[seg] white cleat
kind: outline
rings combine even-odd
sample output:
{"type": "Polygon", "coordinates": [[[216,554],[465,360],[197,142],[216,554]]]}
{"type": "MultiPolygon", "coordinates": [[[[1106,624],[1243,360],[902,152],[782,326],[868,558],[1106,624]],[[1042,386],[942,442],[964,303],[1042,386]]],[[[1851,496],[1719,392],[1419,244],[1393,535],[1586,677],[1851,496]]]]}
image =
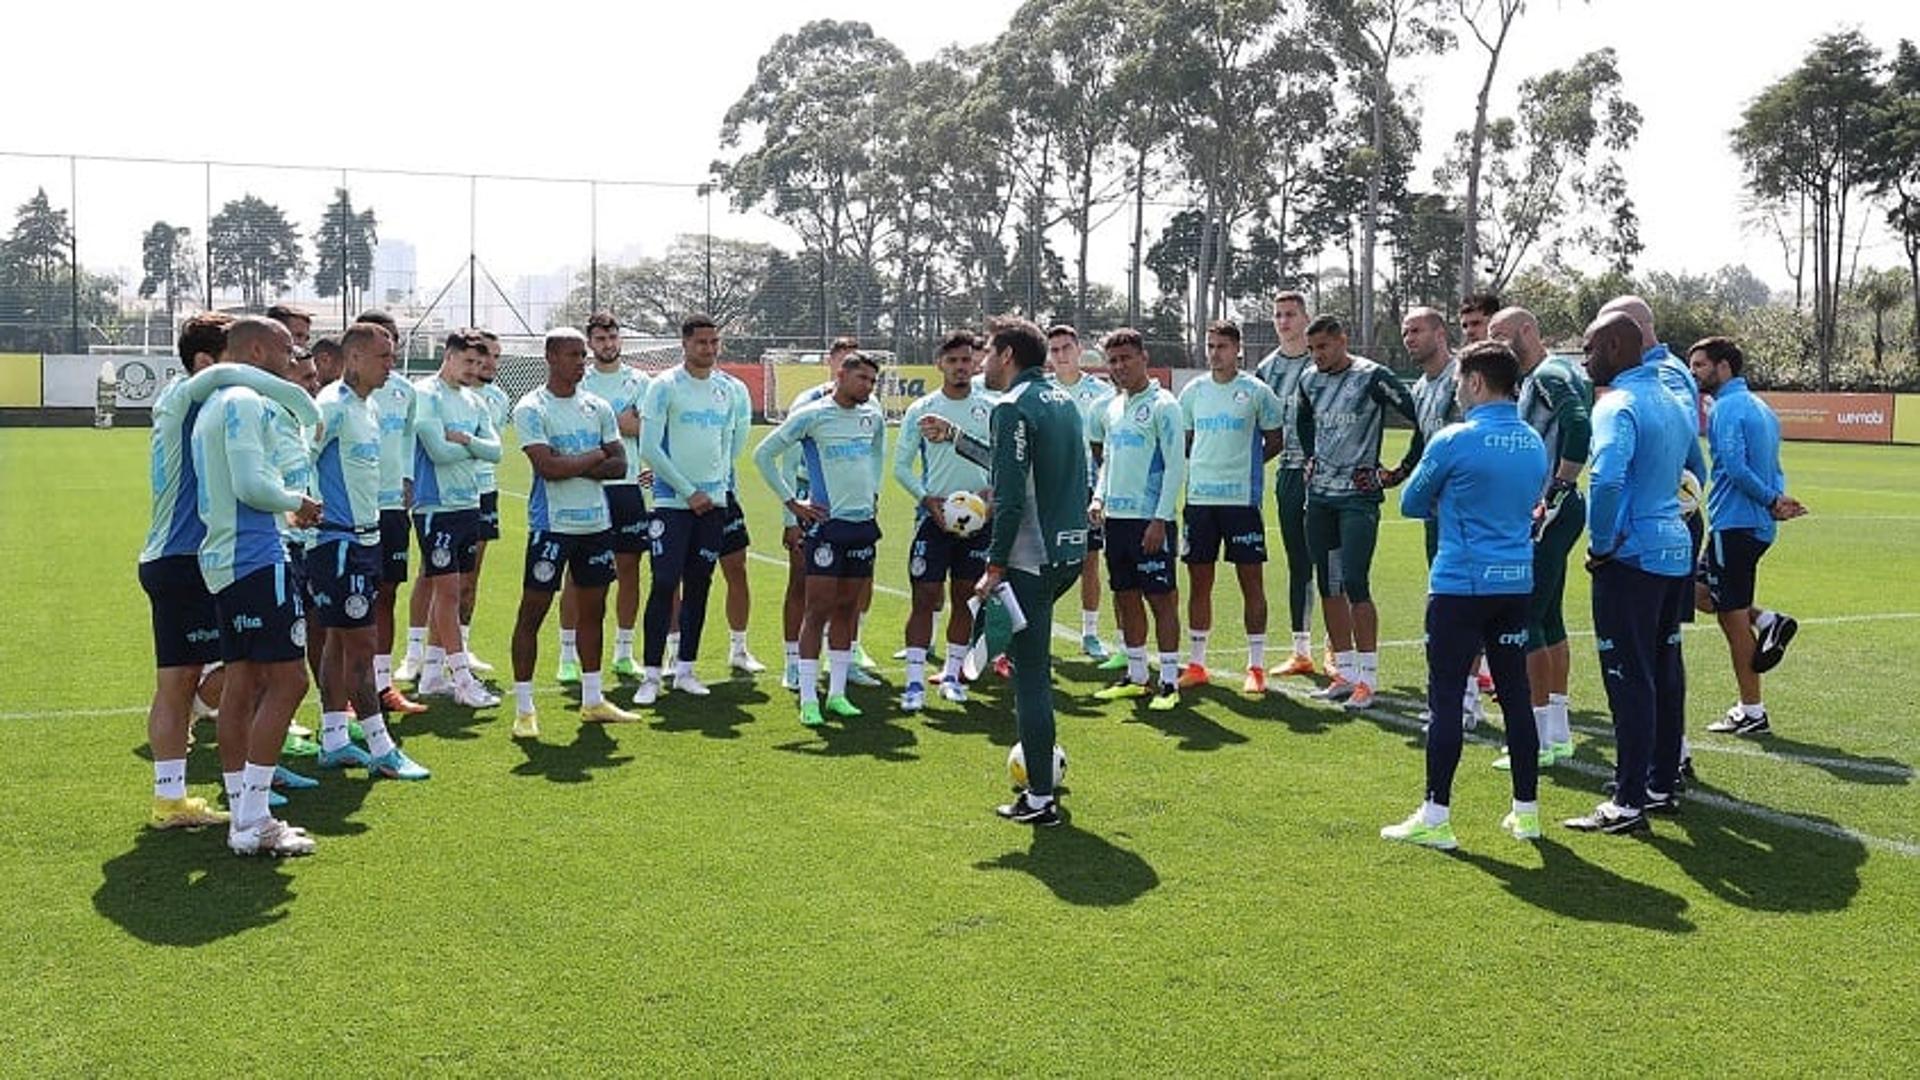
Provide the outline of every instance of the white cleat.
{"type": "Polygon", "coordinates": [[[661,689],[660,681],[653,677],[643,677],[633,696],[632,703],[637,706],[652,706],[657,702],[661,689]]]}
{"type": "Polygon", "coordinates": [[[415,697],[438,696],[452,696],[455,692],[455,688],[452,678],[444,674],[431,677],[423,676],[416,685],[415,697]]]}
{"type": "Polygon", "coordinates": [[[264,855],[278,857],[293,857],[311,855],[315,848],[315,843],[304,831],[269,816],[246,828],[231,827],[227,845],[236,855],[249,856],[264,855]]]}
{"type": "Polygon", "coordinates": [[[674,692],[703,697],[711,695],[710,689],[690,672],[682,675],[676,675],[673,687],[674,692]]]}
{"type": "Polygon", "coordinates": [[[467,654],[469,670],[476,675],[486,675],[494,673],[496,669],[493,665],[482,660],[470,652],[467,654]]]}
{"type": "Polygon", "coordinates": [[[752,655],[750,651],[742,650],[729,655],[729,665],[731,670],[750,675],[757,675],[763,673],[767,670],[767,666],[752,655]]]}
{"type": "Polygon", "coordinates": [[[422,660],[418,657],[408,653],[392,672],[392,681],[414,683],[420,678],[422,667],[422,660]]]}
{"type": "Polygon", "coordinates": [[[925,691],[922,685],[918,683],[913,683],[906,687],[901,696],[899,704],[902,711],[912,713],[921,711],[925,705],[925,691]]]}
{"type": "Polygon", "coordinates": [[[455,704],[467,708],[478,709],[491,708],[499,705],[501,699],[488,691],[477,682],[469,682],[463,685],[456,685],[452,691],[452,699],[455,704]]]}
{"type": "Polygon", "coordinates": [[[939,684],[939,694],[944,701],[957,704],[966,703],[969,699],[969,694],[966,686],[961,679],[948,679],[939,684]]]}

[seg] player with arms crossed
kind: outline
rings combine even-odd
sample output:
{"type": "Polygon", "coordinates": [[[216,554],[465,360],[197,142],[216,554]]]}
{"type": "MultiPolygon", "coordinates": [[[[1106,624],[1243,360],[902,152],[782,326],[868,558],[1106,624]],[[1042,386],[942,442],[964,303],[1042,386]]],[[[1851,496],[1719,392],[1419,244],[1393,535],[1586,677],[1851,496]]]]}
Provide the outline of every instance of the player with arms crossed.
{"type": "Polygon", "coordinates": [[[1313,363],[1305,335],[1309,321],[1304,294],[1290,290],[1277,293],[1273,305],[1273,323],[1278,342],[1274,350],[1260,362],[1254,374],[1273,391],[1280,403],[1282,443],[1275,466],[1276,513],[1287,563],[1289,620],[1291,643],[1290,657],[1268,673],[1275,676],[1312,676],[1316,671],[1312,657],[1311,611],[1313,587],[1313,562],[1306,540],[1305,512],[1306,492],[1306,458],[1298,433],[1299,379],[1313,363]]]}
{"type": "Polygon", "coordinates": [[[602,482],[627,476],[624,445],[615,412],[608,402],[580,388],[586,370],[587,340],[578,330],[565,327],[548,332],[544,345],[548,380],[520,397],[512,417],[532,469],[523,589],[511,642],[516,712],[511,735],[517,739],[536,739],[540,733],[532,686],[539,630],[564,579],[577,585],[579,605],[578,651],[583,667],[580,679],[583,723],[636,722],[641,718],[605,700],[601,668],[606,588],[616,577],[611,515],[602,482]]]}
{"type": "MultiPolygon", "coordinates": [[[[478,585],[482,573],[489,544],[501,537],[497,464],[483,459],[476,463],[476,473],[480,489],[480,527],[475,548],[473,572],[462,577],[461,619],[462,648],[466,651],[470,670],[477,675],[489,675],[495,668],[474,655],[471,644],[471,628],[477,603],[478,585]]],[[[496,381],[502,350],[500,338],[495,332],[483,328],[478,331],[486,346],[475,392],[485,406],[497,436],[503,438],[511,418],[512,402],[496,381]]]]}
{"type": "MultiPolygon", "coordinates": [[[[1068,392],[1080,416],[1083,435],[1091,431],[1092,416],[1104,408],[1116,393],[1113,383],[1104,378],[1084,372],[1080,366],[1084,353],[1076,327],[1062,322],[1047,329],[1048,360],[1055,382],[1068,392]]],[[[1124,654],[1110,655],[1099,635],[1099,616],[1102,587],[1098,560],[1089,557],[1082,560],[1080,588],[1082,653],[1102,665],[1104,671],[1125,666],[1124,654]]],[[[1087,503],[1091,502],[1098,466],[1089,443],[1086,449],[1089,461],[1087,503]]],[[[1102,532],[1097,526],[1089,529],[1087,549],[1088,554],[1101,550],[1105,541],[1102,532]]]]}
{"type": "Polygon", "coordinates": [[[1207,650],[1212,620],[1212,596],[1216,566],[1224,544],[1226,560],[1234,566],[1243,602],[1243,619],[1250,655],[1242,691],[1254,695],[1266,693],[1265,651],[1268,607],[1262,571],[1268,554],[1263,511],[1264,464],[1281,450],[1283,420],[1279,400],[1265,382],[1240,370],[1241,334],[1238,324],[1220,319],[1206,329],[1208,377],[1192,380],[1178,396],[1188,453],[1183,552],[1189,575],[1189,663],[1178,681],[1181,689],[1208,683],[1207,650]]]}
{"type": "Polygon", "coordinates": [[[973,389],[974,337],[969,331],[956,331],[945,337],[935,362],[942,379],[940,387],[910,404],[902,419],[892,469],[897,482],[915,499],[916,529],[909,552],[909,574],[912,590],[911,609],[906,627],[906,685],[900,702],[903,711],[919,711],[925,703],[925,668],[935,617],[943,602],[943,585],[953,606],[947,621],[945,670],[940,695],[950,703],[968,700],[961,668],[972,637],[973,619],[966,603],[986,566],[988,535],[985,530],[963,538],[949,530],[945,515],[945,498],[957,492],[975,492],[990,498],[988,470],[960,456],[952,443],[928,441],[921,432],[923,417],[936,416],[981,441],[988,440],[992,403],[973,389]]]}
{"type": "Polygon", "coordinates": [[[1414,402],[1407,390],[1387,367],[1349,353],[1346,331],[1335,317],[1322,314],[1308,326],[1307,336],[1315,367],[1300,378],[1298,425],[1308,461],[1306,519],[1309,545],[1315,564],[1324,616],[1337,666],[1330,683],[1315,695],[1357,710],[1371,705],[1378,678],[1378,616],[1370,591],[1369,576],[1378,534],[1383,491],[1402,482],[1419,460],[1424,442],[1416,425],[1407,453],[1398,466],[1383,469],[1379,459],[1386,413],[1391,408],[1411,423],[1418,423],[1414,402]]]}

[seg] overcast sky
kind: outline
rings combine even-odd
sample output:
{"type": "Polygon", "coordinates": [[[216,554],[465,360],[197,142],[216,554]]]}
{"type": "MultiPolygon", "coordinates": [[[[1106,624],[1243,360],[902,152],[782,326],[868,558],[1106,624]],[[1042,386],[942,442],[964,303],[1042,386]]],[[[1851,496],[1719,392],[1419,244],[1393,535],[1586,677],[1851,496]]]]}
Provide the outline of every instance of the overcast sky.
{"type": "MultiPolygon", "coordinates": [[[[917,60],[948,44],[989,40],[1018,6],[1013,0],[979,0],[964,6],[858,0],[711,0],[695,4],[616,4],[553,0],[505,13],[404,0],[345,0],[301,8],[193,1],[162,5],[15,4],[8,16],[8,99],[0,126],[0,152],[147,156],[328,166],[332,170],[374,167],[697,183],[718,151],[719,122],[774,39],[810,18],[863,19],[917,60]],[[262,12],[299,10],[297,20],[262,12]]],[[[1628,173],[1647,248],[1639,268],[1702,271],[1740,261],[1777,286],[1786,283],[1776,243],[1740,229],[1740,175],[1726,139],[1746,101],[1797,63],[1816,34],[1857,26],[1884,50],[1920,29],[1910,1],[1852,0],[1760,5],[1736,0],[1536,0],[1512,37],[1494,101],[1495,114],[1512,110],[1517,82],[1607,44],[1619,50],[1625,92],[1646,118],[1628,173]]],[[[585,185],[481,183],[473,213],[480,256],[503,278],[581,264],[596,235],[602,257],[659,250],[673,233],[704,229],[702,202],[688,187],[606,187],[592,200],[585,185]]],[[[79,163],[81,261],[100,268],[138,267],[140,233],[159,217],[203,231],[208,181],[202,168],[79,163]]],[[[358,205],[375,207],[384,235],[417,245],[421,288],[431,292],[465,260],[469,223],[467,181],[347,174],[358,205]]],[[[1414,182],[1426,187],[1437,155],[1470,120],[1483,58],[1472,42],[1449,56],[1406,67],[1420,97],[1427,154],[1414,182]]],[[[216,169],[212,205],[251,191],[279,204],[309,232],[341,174],[216,169]]],[[[68,164],[0,156],[0,202],[11,208],[44,183],[57,205],[70,205],[68,164]]],[[[1118,220],[1101,234],[1093,276],[1118,286],[1124,281],[1126,230],[1118,220]]],[[[734,216],[718,207],[715,233],[778,240],[782,230],[758,216],[734,216]]],[[[1896,242],[1870,234],[1864,264],[1899,262],[1896,242]]]]}

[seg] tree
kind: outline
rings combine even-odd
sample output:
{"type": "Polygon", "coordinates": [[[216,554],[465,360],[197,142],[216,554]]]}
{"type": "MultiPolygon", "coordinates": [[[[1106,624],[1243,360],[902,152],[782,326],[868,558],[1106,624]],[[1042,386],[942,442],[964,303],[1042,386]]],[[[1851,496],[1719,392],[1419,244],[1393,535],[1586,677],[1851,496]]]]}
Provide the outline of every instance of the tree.
{"type": "Polygon", "coordinates": [[[323,298],[341,296],[344,290],[347,310],[358,311],[362,292],[371,287],[375,247],[378,243],[376,214],[371,208],[357,213],[353,210],[349,190],[337,187],[334,200],[323,213],[321,224],[313,236],[316,251],[315,292],[323,298]]]}
{"type": "Polygon", "coordinates": [[[190,243],[191,229],[171,225],[164,221],[156,221],[143,237],[142,248],[143,277],[136,293],[144,299],[160,294],[164,296],[170,328],[174,323],[178,295],[194,296],[199,284],[197,260],[190,243]]]}
{"type": "Polygon", "coordinates": [[[250,194],[227,203],[210,221],[209,244],[215,285],[240,288],[246,308],[263,309],[268,291],[279,293],[304,274],[305,264],[295,228],[278,207],[250,194]]]}
{"type": "Polygon", "coordinates": [[[1747,189],[1757,198],[1781,203],[1804,197],[1810,214],[1814,269],[1814,327],[1822,390],[1830,386],[1848,214],[1852,199],[1872,175],[1871,154],[1881,89],[1874,76],[1880,54],[1857,30],[1821,36],[1798,69],[1765,88],[1743,113],[1741,123],[1732,133],[1732,146],[1745,167],[1747,189]]]}
{"type": "Polygon", "coordinates": [[[1885,375],[1885,344],[1884,321],[1887,313],[1904,301],[1909,283],[1903,271],[1868,268],[1861,277],[1855,289],[1856,298],[1873,316],[1873,363],[1876,374],[1885,375]]]}
{"type": "Polygon", "coordinates": [[[1386,158],[1390,110],[1396,93],[1391,80],[1394,61],[1423,53],[1443,53],[1454,45],[1454,36],[1440,24],[1442,0],[1322,0],[1331,19],[1335,46],[1348,63],[1366,101],[1371,130],[1370,156],[1367,160],[1365,208],[1361,218],[1359,262],[1355,302],[1359,324],[1357,333],[1363,348],[1374,348],[1373,296],[1377,239],[1383,203],[1383,174],[1378,165],[1386,158]]]}
{"type": "Polygon", "coordinates": [[[1902,40],[1890,65],[1888,78],[1876,119],[1876,130],[1869,159],[1873,193],[1887,201],[1887,223],[1901,240],[1907,263],[1907,275],[1912,297],[1912,346],[1915,358],[1920,361],[1920,51],[1911,40],[1902,40]]]}
{"type": "MultiPolygon", "coordinates": [[[[707,287],[708,237],[685,233],[673,239],[663,256],[639,259],[631,265],[603,268],[599,304],[619,316],[624,324],[642,334],[674,335],[680,322],[689,312],[702,311],[712,316],[730,337],[759,332],[753,324],[753,301],[769,277],[770,264],[776,250],[769,244],[718,237],[711,238],[712,290],[710,298],[707,287]]],[[[582,325],[592,312],[591,284],[584,271],[565,302],[551,317],[552,325],[582,325]]]]}
{"type": "Polygon", "coordinates": [[[1459,296],[1464,297],[1475,292],[1478,251],[1479,190],[1488,126],[1489,97],[1510,31],[1526,6],[1525,0],[1494,0],[1490,11],[1486,0],[1455,0],[1455,7],[1471,35],[1487,54],[1487,65],[1476,99],[1475,118],[1464,163],[1465,195],[1462,204],[1463,222],[1458,273],[1459,296]]]}
{"type": "Polygon", "coordinates": [[[67,210],[55,210],[43,188],[16,209],[14,229],[0,242],[0,349],[27,351],[54,351],[84,347],[74,331],[115,321],[117,310],[112,299],[120,283],[110,277],[92,274],[71,262],[73,235],[67,210]]]}
{"type": "MultiPolygon", "coordinates": [[[[1583,248],[1603,253],[1616,271],[1626,274],[1642,246],[1632,202],[1626,191],[1623,159],[1638,134],[1642,114],[1622,93],[1616,54],[1608,48],[1587,54],[1565,69],[1550,71],[1521,83],[1519,119],[1500,118],[1489,125],[1486,183],[1479,218],[1490,232],[1484,252],[1486,274],[1492,290],[1504,288],[1522,262],[1541,245],[1552,258],[1563,240],[1577,239],[1583,248]]],[[[1465,167],[1466,134],[1456,141],[1456,153],[1442,169],[1442,179],[1455,179],[1465,167]]]]}

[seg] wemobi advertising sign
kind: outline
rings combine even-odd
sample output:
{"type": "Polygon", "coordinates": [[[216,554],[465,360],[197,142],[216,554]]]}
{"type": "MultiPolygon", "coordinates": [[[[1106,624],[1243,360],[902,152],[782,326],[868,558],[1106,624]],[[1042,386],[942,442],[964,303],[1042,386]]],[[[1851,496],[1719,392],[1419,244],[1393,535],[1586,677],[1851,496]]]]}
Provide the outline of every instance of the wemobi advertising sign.
{"type": "Polygon", "coordinates": [[[1838,394],[1775,392],[1763,392],[1758,395],[1772,408],[1780,423],[1782,438],[1792,440],[1879,443],[1891,443],[1894,432],[1894,396],[1890,394],[1838,394]]]}

